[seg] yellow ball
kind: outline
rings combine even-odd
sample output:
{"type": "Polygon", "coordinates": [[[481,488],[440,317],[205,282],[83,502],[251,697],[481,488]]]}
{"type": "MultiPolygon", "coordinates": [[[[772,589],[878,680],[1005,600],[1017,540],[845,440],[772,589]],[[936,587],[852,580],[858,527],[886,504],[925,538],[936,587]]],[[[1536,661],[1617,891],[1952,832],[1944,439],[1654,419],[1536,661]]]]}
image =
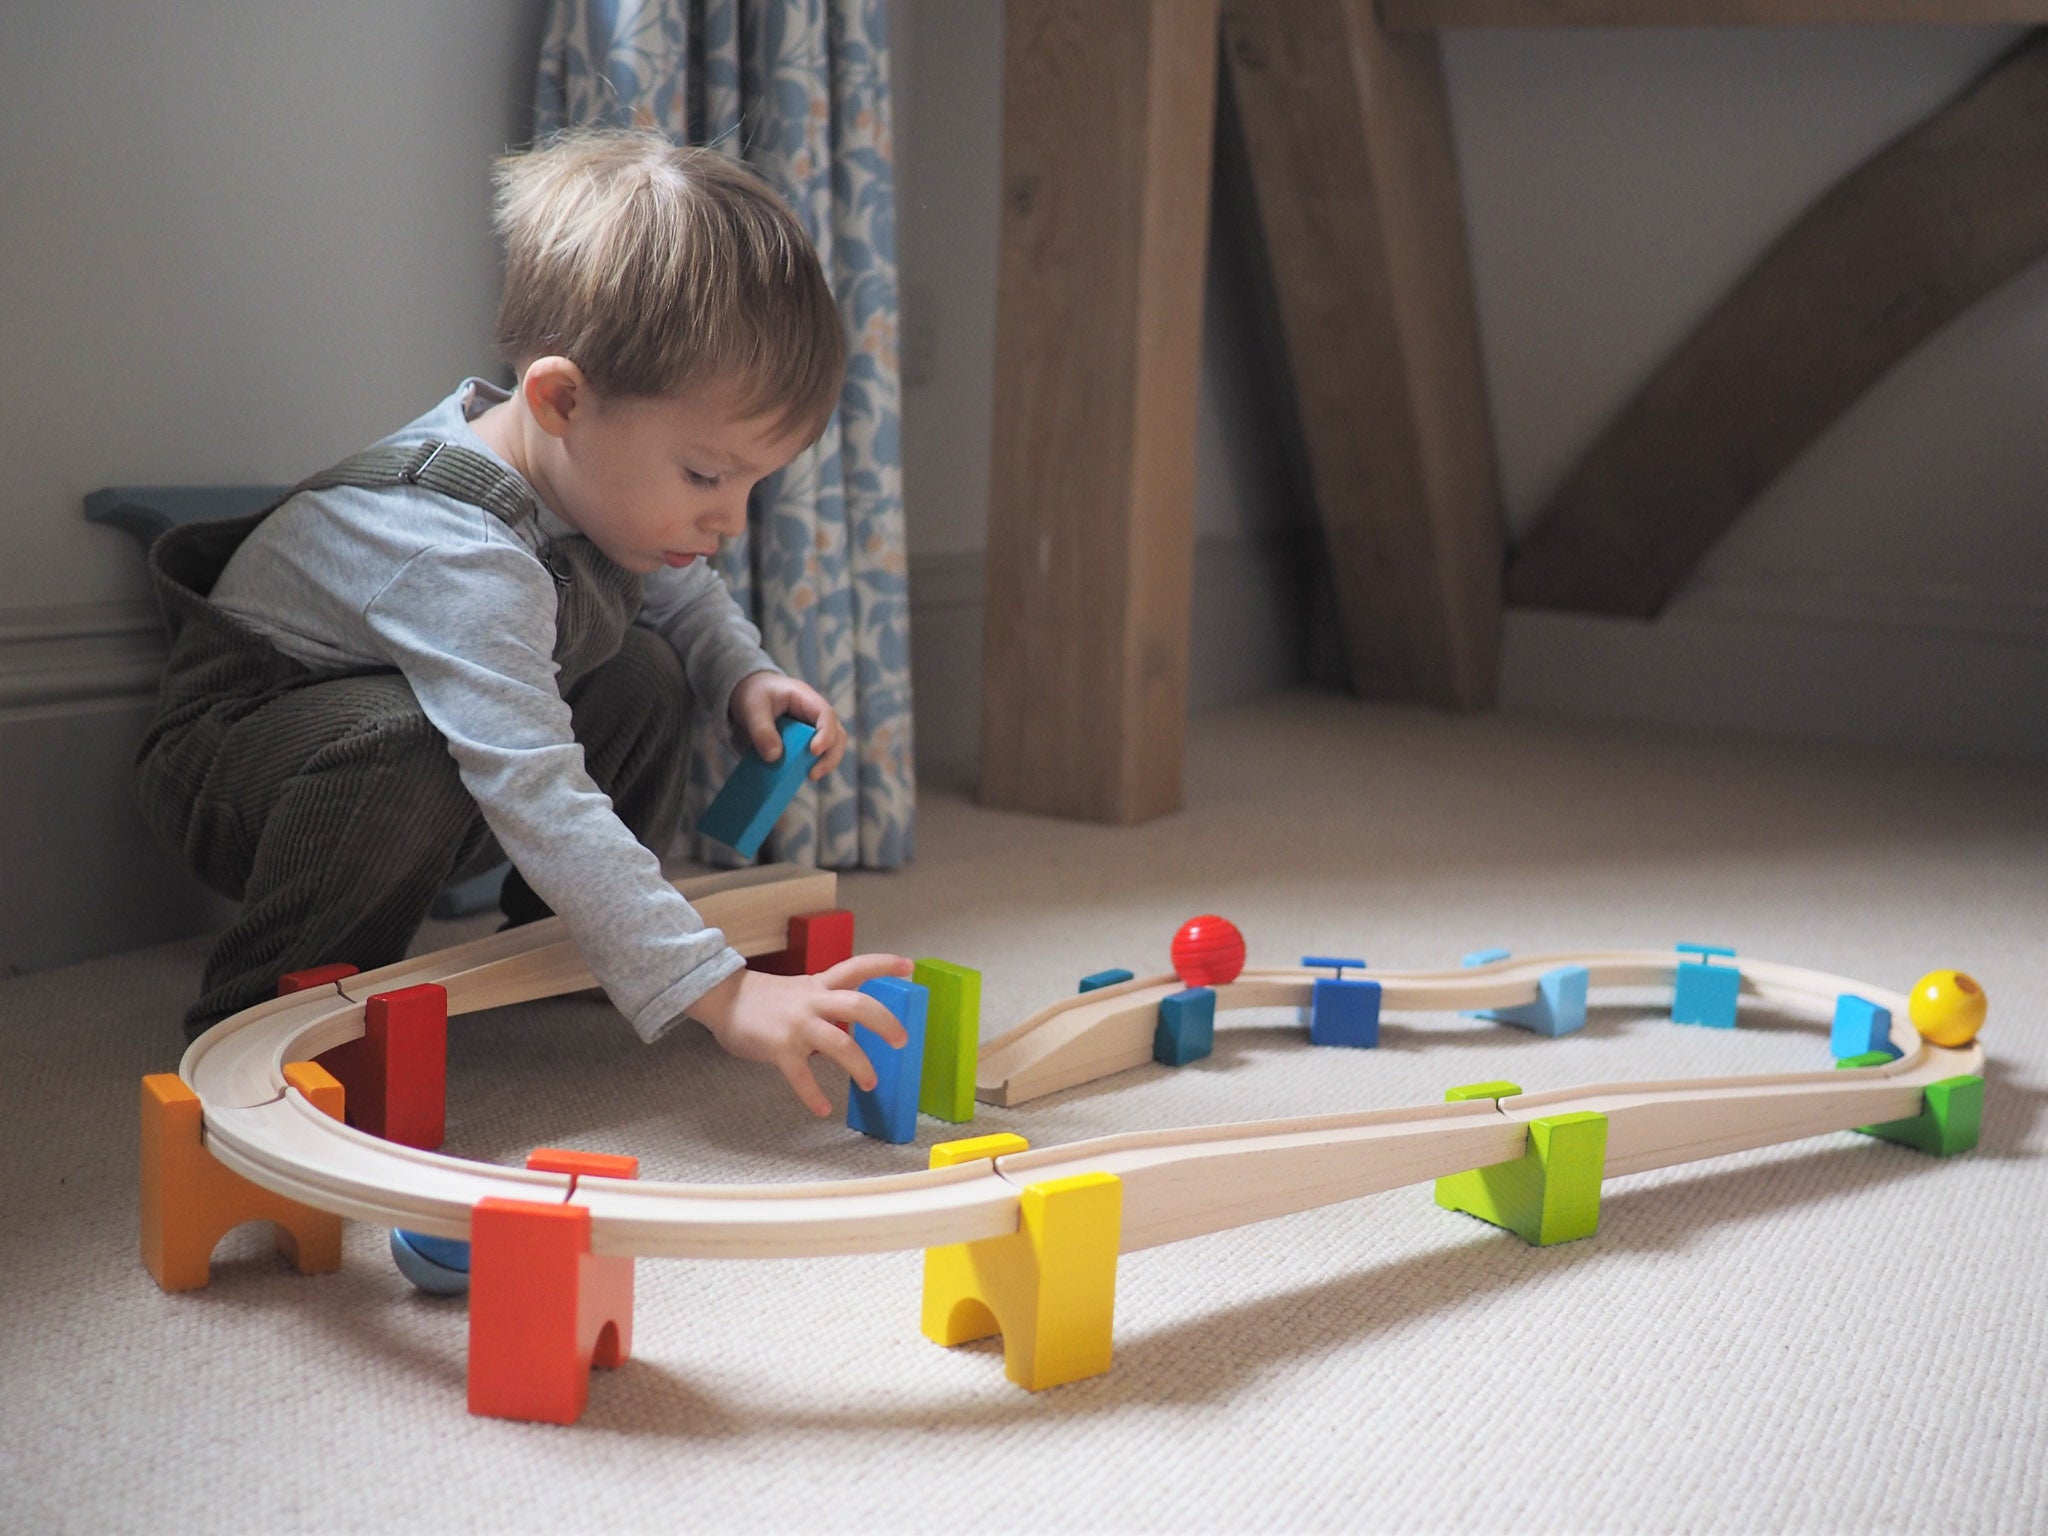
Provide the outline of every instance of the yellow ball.
{"type": "Polygon", "coordinates": [[[1956,1049],[1975,1039],[1986,1018],[1987,998],[1981,986],[1970,976],[1957,970],[1938,970],[1921,977],[1911,991],[1909,1005],[1911,1019],[1918,1032],[1933,1045],[1956,1049]]]}

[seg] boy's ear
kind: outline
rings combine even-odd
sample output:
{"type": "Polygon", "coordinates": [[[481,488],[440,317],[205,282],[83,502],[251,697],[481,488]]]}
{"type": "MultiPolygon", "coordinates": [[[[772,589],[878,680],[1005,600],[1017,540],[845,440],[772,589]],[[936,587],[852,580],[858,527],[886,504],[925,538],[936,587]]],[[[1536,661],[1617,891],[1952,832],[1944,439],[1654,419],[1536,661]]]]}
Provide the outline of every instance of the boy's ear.
{"type": "Polygon", "coordinates": [[[589,385],[577,365],[565,357],[548,356],[537,359],[527,367],[520,384],[521,393],[530,414],[543,431],[558,438],[566,435],[572,417],[579,411],[587,411],[593,403],[589,385]]]}

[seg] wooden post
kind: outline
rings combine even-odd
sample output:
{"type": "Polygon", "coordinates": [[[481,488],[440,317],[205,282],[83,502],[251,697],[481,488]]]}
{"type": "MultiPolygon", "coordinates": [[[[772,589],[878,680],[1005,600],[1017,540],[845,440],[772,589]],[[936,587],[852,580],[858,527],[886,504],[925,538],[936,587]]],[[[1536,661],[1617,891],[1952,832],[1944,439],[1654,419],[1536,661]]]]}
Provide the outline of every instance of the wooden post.
{"type": "Polygon", "coordinates": [[[1503,532],[1453,149],[1437,42],[1431,34],[1389,35],[1368,0],[1225,0],[1224,48],[1279,306],[1355,691],[1366,697],[1471,707],[1491,705],[1497,685],[1502,599],[1503,532]]]}
{"type": "Polygon", "coordinates": [[[1116,823],[1139,822],[1180,806],[1193,558],[1194,447],[1213,132],[1217,21],[1216,0],[1009,0],[1005,11],[1004,152],[984,670],[981,795],[988,804],[1116,823]]]}

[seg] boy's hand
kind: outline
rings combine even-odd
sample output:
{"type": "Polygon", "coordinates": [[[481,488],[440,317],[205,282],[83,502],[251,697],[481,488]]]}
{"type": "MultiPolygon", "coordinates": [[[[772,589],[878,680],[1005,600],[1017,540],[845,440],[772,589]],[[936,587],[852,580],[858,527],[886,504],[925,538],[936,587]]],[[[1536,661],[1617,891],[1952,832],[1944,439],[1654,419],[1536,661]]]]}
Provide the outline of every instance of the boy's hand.
{"type": "Polygon", "coordinates": [[[825,1054],[840,1064],[863,1090],[872,1090],[877,1080],[875,1070],[844,1024],[861,1023],[897,1049],[907,1044],[907,1031],[878,998],[853,990],[864,982],[883,976],[909,977],[914,967],[910,959],[884,954],[855,956],[817,975],[778,976],[745,969],[708,991],[688,1010],[730,1054],[744,1059],[772,1063],[781,1071],[800,1100],[818,1117],[830,1114],[831,1105],[808,1063],[812,1054],[825,1054]]]}
{"type": "Polygon", "coordinates": [[[846,750],[847,736],[843,724],[823,696],[803,682],[778,673],[763,671],[745,675],[733,690],[729,708],[733,718],[765,761],[778,761],[782,748],[775,722],[787,714],[814,726],[815,732],[809,751],[818,760],[807,776],[810,781],[820,780],[835,768],[846,750]]]}

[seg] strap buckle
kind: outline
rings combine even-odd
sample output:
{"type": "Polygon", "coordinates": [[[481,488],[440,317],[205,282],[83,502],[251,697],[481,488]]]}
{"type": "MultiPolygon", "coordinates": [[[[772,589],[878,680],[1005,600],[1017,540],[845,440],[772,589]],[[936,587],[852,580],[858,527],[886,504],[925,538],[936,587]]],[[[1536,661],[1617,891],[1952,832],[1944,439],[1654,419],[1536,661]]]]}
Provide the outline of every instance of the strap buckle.
{"type": "Polygon", "coordinates": [[[407,466],[402,472],[402,478],[406,484],[417,484],[432,463],[447,446],[446,441],[431,441],[422,445],[428,450],[425,455],[407,466]]]}

